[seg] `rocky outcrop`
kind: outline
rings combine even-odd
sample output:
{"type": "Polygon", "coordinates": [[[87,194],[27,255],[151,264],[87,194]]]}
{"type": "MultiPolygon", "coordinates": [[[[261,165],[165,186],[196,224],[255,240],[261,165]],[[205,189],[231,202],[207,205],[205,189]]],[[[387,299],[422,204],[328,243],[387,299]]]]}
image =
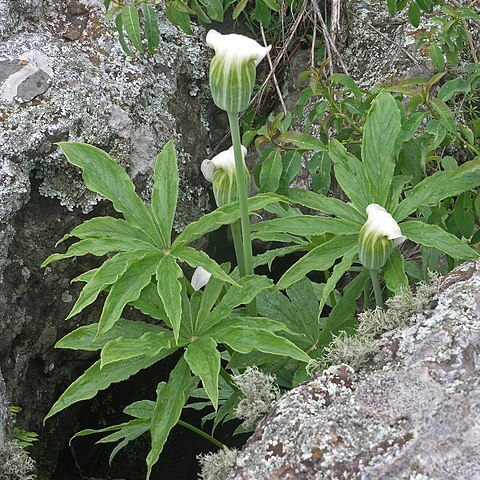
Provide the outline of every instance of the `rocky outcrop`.
{"type": "Polygon", "coordinates": [[[331,367],[321,375],[286,394],[263,420],[238,456],[236,467],[230,473],[229,480],[267,479],[271,480],[356,479],[372,480],[427,479],[443,480],[480,478],[480,425],[478,421],[480,413],[480,261],[464,264],[442,279],[437,295],[431,298],[430,308],[411,316],[408,327],[384,334],[371,353],[371,360],[356,371],[346,364],[331,367]]]}
{"type": "Polygon", "coordinates": [[[5,386],[4,379],[0,370],[0,449],[2,448],[5,442],[5,436],[7,427],[8,415],[8,405],[6,397],[5,386]]]}

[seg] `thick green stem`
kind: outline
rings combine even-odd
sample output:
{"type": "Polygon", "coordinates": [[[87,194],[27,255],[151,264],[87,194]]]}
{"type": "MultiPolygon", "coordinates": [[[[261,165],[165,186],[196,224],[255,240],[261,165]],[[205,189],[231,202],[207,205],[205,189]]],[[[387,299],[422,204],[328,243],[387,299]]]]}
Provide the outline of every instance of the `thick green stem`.
{"type": "Polygon", "coordinates": [[[368,284],[365,284],[363,295],[364,299],[364,304],[363,308],[364,310],[368,310],[370,307],[370,290],[368,284]]]}
{"type": "Polygon", "coordinates": [[[181,420],[178,420],[177,424],[186,428],[190,430],[206,439],[216,446],[222,449],[226,446],[212,436],[188,423],[181,420]]]}
{"type": "MultiPolygon", "coordinates": [[[[246,185],[244,163],[241,147],[241,142],[239,126],[238,114],[233,112],[227,112],[229,121],[234,152],[236,172],[236,177],[239,200],[242,237],[245,271],[245,275],[250,275],[254,273],[253,264],[253,258],[249,218],[247,198],[247,190],[250,185],[246,185]]],[[[256,305],[254,300],[247,307],[249,314],[256,317],[256,305]]]]}
{"type": "Polygon", "coordinates": [[[372,284],[374,292],[376,305],[377,307],[382,309],[385,307],[384,306],[381,289],[379,281],[378,272],[377,270],[369,270],[372,282],[372,284]]]}
{"type": "Polygon", "coordinates": [[[240,275],[241,277],[245,276],[245,266],[243,249],[241,229],[240,221],[231,224],[231,229],[233,240],[236,257],[240,275]]]}

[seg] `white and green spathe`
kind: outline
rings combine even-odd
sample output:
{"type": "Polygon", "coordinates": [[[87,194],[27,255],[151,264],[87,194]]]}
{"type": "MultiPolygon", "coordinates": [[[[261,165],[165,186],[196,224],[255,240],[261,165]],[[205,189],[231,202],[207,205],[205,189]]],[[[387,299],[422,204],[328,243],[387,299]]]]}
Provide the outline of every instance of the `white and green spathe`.
{"type": "Polygon", "coordinates": [[[204,287],[208,282],[210,279],[212,275],[206,270],[202,267],[197,267],[192,275],[191,284],[194,290],[197,291],[204,287]]]}
{"type": "Polygon", "coordinates": [[[377,204],[371,204],[366,207],[366,212],[368,216],[367,220],[361,229],[359,235],[359,258],[364,267],[370,270],[377,271],[381,269],[387,261],[393,249],[401,245],[407,239],[402,234],[399,226],[390,213],[389,213],[381,206],[377,204]]]}
{"type": "Polygon", "coordinates": [[[244,111],[249,105],[255,83],[256,73],[256,67],[270,50],[271,46],[263,47],[254,40],[242,35],[233,34],[223,35],[214,30],[210,30],[207,35],[206,40],[208,46],[215,50],[215,55],[212,60],[210,68],[210,86],[213,99],[215,103],[220,109],[232,113],[238,113],[244,111]]]}
{"type": "MultiPolygon", "coordinates": [[[[237,185],[234,152],[233,146],[228,149],[221,152],[210,160],[204,160],[201,165],[201,170],[206,180],[212,183],[213,190],[216,202],[218,207],[234,202],[239,200],[238,189],[237,185]]],[[[245,176],[243,180],[243,184],[246,191],[249,187],[250,178],[249,173],[244,161],[247,151],[243,145],[241,146],[245,176]]]]}

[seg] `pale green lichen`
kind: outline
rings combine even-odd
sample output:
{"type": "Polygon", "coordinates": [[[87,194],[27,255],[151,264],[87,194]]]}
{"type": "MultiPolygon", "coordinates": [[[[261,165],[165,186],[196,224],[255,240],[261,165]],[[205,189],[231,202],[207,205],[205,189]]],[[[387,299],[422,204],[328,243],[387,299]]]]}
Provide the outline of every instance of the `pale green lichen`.
{"type": "Polygon", "coordinates": [[[224,448],[215,453],[211,452],[207,454],[198,456],[197,458],[201,467],[201,471],[200,478],[204,480],[225,480],[227,477],[230,469],[235,465],[237,457],[237,450],[224,447],[224,448]]]}
{"type": "Polygon", "coordinates": [[[259,419],[269,410],[273,402],[277,400],[280,396],[280,392],[273,375],[262,372],[255,366],[247,368],[244,373],[233,377],[235,383],[243,394],[243,396],[238,405],[236,411],[236,416],[243,421],[243,426],[248,428],[254,426],[259,419]]]}
{"type": "Polygon", "coordinates": [[[0,451],[0,480],[36,480],[35,469],[35,462],[30,457],[27,451],[17,443],[14,441],[8,441],[0,451]]]}
{"type": "Polygon", "coordinates": [[[386,301],[387,310],[376,309],[363,312],[358,315],[358,328],[355,336],[350,336],[344,331],[333,337],[332,343],[325,349],[324,365],[346,363],[356,369],[364,364],[376,349],[380,336],[384,333],[393,331],[406,327],[409,318],[416,313],[424,311],[431,303],[433,297],[437,294],[440,282],[440,276],[436,273],[430,273],[429,282],[419,282],[414,293],[410,288],[402,289],[395,295],[386,301]]]}

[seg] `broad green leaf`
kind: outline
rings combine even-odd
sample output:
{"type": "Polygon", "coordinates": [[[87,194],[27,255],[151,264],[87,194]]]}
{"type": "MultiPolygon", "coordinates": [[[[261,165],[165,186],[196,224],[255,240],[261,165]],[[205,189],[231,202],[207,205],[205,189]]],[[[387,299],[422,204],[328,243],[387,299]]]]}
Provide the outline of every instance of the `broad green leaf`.
{"type": "Polygon", "coordinates": [[[416,2],[423,11],[427,13],[431,13],[433,4],[432,0],[415,0],[416,2]]]}
{"type": "Polygon", "coordinates": [[[100,268],[98,268],[92,277],[84,287],[79,296],[75,304],[66,319],[68,319],[76,315],[96,300],[100,292],[106,289],[110,285],[116,282],[125,272],[128,266],[128,262],[137,257],[144,255],[133,252],[131,253],[124,252],[118,254],[104,262],[100,268]]]}
{"type": "Polygon", "coordinates": [[[135,338],[131,337],[125,337],[121,336],[112,340],[105,345],[101,352],[101,368],[103,369],[107,365],[140,356],[149,357],[155,357],[158,361],[174,352],[177,348],[172,346],[173,338],[171,332],[162,331],[158,332],[150,332],[148,331],[140,336],[135,338]]]}
{"type": "Polygon", "coordinates": [[[397,146],[404,142],[411,140],[421,124],[427,113],[426,111],[419,111],[421,112],[416,112],[409,116],[409,118],[402,124],[401,129],[398,136],[396,140],[397,146]]]}
{"type": "Polygon", "coordinates": [[[124,408],[123,412],[128,415],[140,419],[152,419],[156,405],[154,401],[144,400],[140,401],[136,401],[124,408]]]}
{"type": "Polygon", "coordinates": [[[195,250],[194,248],[186,246],[182,246],[173,249],[170,254],[182,262],[185,262],[193,268],[201,266],[202,267],[213,276],[225,282],[235,284],[235,283],[227,273],[213,260],[203,251],[195,250]]]}
{"type": "Polygon", "coordinates": [[[157,388],[157,397],[155,409],[151,422],[150,430],[151,438],[151,449],[148,454],[146,459],[147,467],[147,480],[150,478],[152,467],[158,460],[171,429],[176,425],[179,419],[183,408],[191,392],[191,376],[189,367],[183,358],[181,358],[172,372],[167,383],[160,383],[157,388]]]}
{"type": "Polygon", "coordinates": [[[328,154],[326,151],[321,151],[313,155],[308,163],[308,171],[310,172],[312,181],[312,190],[318,193],[327,194],[331,185],[331,175],[332,163],[328,154]]]}
{"type": "Polygon", "coordinates": [[[173,141],[169,141],[163,148],[161,152],[157,157],[155,166],[154,177],[154,183],[152,195],[152,210],[155,218],[160,229],[162,239],[164,243],[163,247],[169,247],[171,242],[171,232],[177,204],[179,177],[175,149],[173,141]]]}
{"type": "Polygon", "coordinates": [[[305,241],[303,245],[296,245],[267,250],[266,252],[262,254],[256,255],[253,259],[254,268],[266,264],[270,270],[273,263],[276,258],[283,257],[292,253],[303,251],[307,250],[309,244],[305,241]]]}
{"type": "Polygon", "coordinates": [[[252,233],[259,233],[264,235],[268,233],[287,233],[304,236],[321,235],[328,233],[333,233],[339,235],[357,235],[361,227],[357,223],[339,218],[304,215],[300,216],[283,218],[278,218],[257,223],[252,226],[252,233]]]}
{"type": "Polygon", "coordinates": [[[278,140],[280,140],[284,143],[290,143],[301,149],[306,150],[322,151],[326,150],[326,146],[318,139],[311,135],[292,131],[289,131],[281,134],[278,140]]]}
{"type": "Polygon", "coordinates": [[[143,255],[147,252],[159,252],[158,248],[150,243],[142,242],[134,239],[118,238],[110,238],[88,238],[79,241],[70,246],[64,254],[56,253],[49,256],[41,265],[42,268],[54,262],[76,256],[81,256],[89,254],[97,256],[103,256],[110,252],[119,252],[124,251],[129,252],[136,251],[136,256],[143,255]]]}
{"type": "Polygon", "coordinates": [[[178,340],[182,315],[181,290],[182,286],[178,279],[183,278],[183,273],[173,257],[169,255],[162,258],[157,267],[156,274],[158,294],[162,300],[164,309],[169,319],[174,335],[176,342],[178,340]]]}
{"type": "Polygon", "coordinates": [[[358,246],[354,246],[352,249],[345,254],[342,259],[333,269],[332,274],[328,278],[323,289],[321,298],[320,299],[319,311],[321,312],[326,303],[329,296],[334,290],[336,286],[339,281],[348,270],[356,259],[358,255],[358,246]]]}
{"type": "Polygon", "coordinates": [[[388,289],[393,293],[397,293],[403,288],[408,288],[409,283],[405,271],[404,260],[403,256],[398,249],[394,249],[387,261],[383,269],[383,276],[388,289]]]}
{"type": "Polygon", "coordinates": [[[435,68],[438,72],[443,72],[445,69],[445,62],[442,51],[441,50],[437,43],[433,42],[432,42],[429,48],[429,53],[431,61],[435,68]]]}
{"type": "Polygon", "coordinates": [[[81,169],[86,186],[92,191],[98,193],[110,201],[118,212],[122,213],[128,222],[144,231],[154,242],[159,239],[154,223],[146,207],[136,194],[134,184],[122,167],[101,150],[90,145],[72,142],[58,143],[69,162],[81,169]]]}
{"type": "Polygon", "coordinates": [[[466,93],[471,90],[471,86],[469,82],[464,79],[460,78],[454,78],[456,79],[449,80],[441,87],[438,93],[438,98],[444,102],[446,102],[452,98],[455,94],[460,93],[466,93]]]}
{"type": "Polygon", "coordinates": [[[341,298],[337,302],[327,318],[324,326],[319,337],[319,342],[320,346],[325,346],[329,345],[332,339],[332,335],[344,330],[346,325],[353,320],[353,317],[356,312],[356,301],[362,294],[367,283],[371,279],[368,270],[364,269],[344,288],[341,298]]]}
{"type": "Polygon", "coordinates": [[[361,90],[353,79],[353,78],[345,74],[339,73],[334,73],[328,77],[328,81],[338,83],[348,88],[357,98],[361,98],[362,94],[362,90],[361,90]]]}
{"type": "Polygon", "coordinates": [[[436,225],[432,225],[418,221],[407,221],[400,224],[402,234],[415,243],[435,248],[445,253],[453,258],[461,260],[473,259],[477,259],[480,255],[474,250],[455,236],[447,232],[436,225]]]}
{"type": "Polygon", "coordinates": [[[143,10],[143,14],[145,21],[145,35],[147,40],[148,48],[149,52],[153,54],[158,47],[160,42],[160,38],[158,26],[158,20],[157,15],[154,9],[149,5],[145,5],[143,10]]]}
{"type": "Polygon", "coordinates": [[[375,99],[368,113],[363,131],[362,152],[362,159],[365,166],[365,172],[371,188],[372,196],[368,203],[377,203],[385,208],[390,186],[394,173],[396,157],[398,152],[395,148],[395,143],[401,128],[400,113],[396,101],[388,92],[382,91],[375,99]]]}
{"type": "Polygon", "coordinates": [[[302,362],[310,362],[310,357],[306,354],[292,342],[267,330],[236,326],[232,327],[226,326],[225,328],[215,331],[211,336],[219,343],[228,345],[237,352],[246,354],[253,350],[257,350],[261,352],[285,357],[289,357],[302,362]]]}
{"type": "Polygon", "coordinates": [[[235,7],[232,14],[232,19],[235,21],[245,8],[247,6],[248,0],[240,0],[235,7]]]}
{"type": "Polygon", "coordinates": [[[126,5],[122,8],[122,12],[121,12],[123,24],[128,37],[134,46],[140,53],[144,53],[144,49],[141,41],[140,30],[140,24],[139,15],[136,7],[132,5],[126,5]]]}
{"type": "Polygon", "coordinates": [[[431,104],[438,114],[440,118],[439,119],[442,126],[446,128],[450,132],[454,134],[457,128],[456,124],[453,118],[453,113],[450,109],[446,103],[437,98],[431,98],[430,101],[431,104]]]}
{"type": "Polygon", "coordinates": [[[277,285],[277,289],[283,289],[293,284],[302,279],[305,275],[311,271],[323,271],[331,268],[337,258],[341,257],[351,250],[357,244],[358,234],[351,236],[337,236],[321,245],[314,248],[310,251],[296,263],[291,267],[285,273],[280,279],[277,285]]]}
{"type": "Polygon", "coordinates": [[[397,176],[394,176],[390,187],[389,197],[387,203],[386,210],[389,212],[395,211],[398,206],[400,199],[401,195],[405,189],[406,184],[411,181],[412,177],[410,176],[401,175],[397,176]]]}
{"type": "Polygon", "coordinates": [[[161,254],[147,254],[140,258],[133,259],[128,262],[127,269],[123,275],[111,286],[109,293],[105,301],[98,327],[98,338],[112,327],[120,317],[124,308],[127,303],[134,301],[138,298],[141,292],[149,283],[161,258],[161,254]]]}
{"type": "Polygon", "coordinates": [[[476,218],[473,212],[473,203],[470,196],[465,192],[459,196],[456,201],[453,213],[453,216],[456,227],[463,237],[467,239],[471,237],[473,232],[473,229],[476,223],[476,218]]]}
{"type": "Polygon", "coordinates": [[[465,163],[454,170],[444,171],[439,172],[427,177],[415,186],[409,194],[406,199],[401,202],[393,215],[397,222],[402,220],[415,211],[421,206],[432,206],[436,205],[442,200],[451,196],[459,195],[465,191],[478,187],[480,184],[480,159],[476,159],[465,163]]]}
{"type": "Polygon", "coordinates": [[[349,220],[356,223],[361,226],[366,222],[366,215],[364,215],[348,204],[336,198],[327,196],[302,189],[289,189],[287,195],[291,201],[326,214],[334,215],[345,220],[349,220]]]}
{"type": "Polygon", "coordinates": [[[213,20],[219,22],[223,22],[224,13],[223,8],[223,4],[221,0],[198,0],[206,7],[208,16],[213,20]]]}
{"type": "Polygon", "coordinates": [[[409,7],[408,12],[408,17],[410,21],[410,22],[416,29],[419,25],[420,23],[420,9],[415,1],[412,1],[409,7]]]}
{"type": "Polygon", "coordinates": [[[69,233],[65,235],[58,241],[56,245],[71,237],[76,237],[80,239],[93,238],[100,238],[102,239],[106,237],[111,238],[132,240],[133,239],[139,240],[143,243],[151,243],[150,238],[140,229],[131,225],[123,219],[118,219],[106,216],[108,217],[96,217],[86,221],[76,227],[69,233]]]}
{"type": "MultiPolygon", "coordinates": [[[[214,332],[219,331],[228,326],[229,327],[258,328],[274,332],[282,331],[289,333],[295,333],[289,330],[285,323],[265,317],[255,317],[243,316],[238,318],[231,318],[225,319],[211,328],[208,332],[208,336],[212,336],[214,332]]],[[[266,295],[272,295],[270,291],[266,295]]]]}
{"type": "Polygon", "coordinates": [[[364,164],[353,155],[349,153],[341,143],[334,139],[329,143],[329,153],[331,158],[334,163],[334,171],[336,179],[342,189],[360,212],[364,213],[366,208],[371,202],[372,196],[369,184],[367,178],[364,164]]]}
{"type": "Polygon", "coordinates": [[[190,15],[181,10],[182,6],[179,1],[174,0],[167,2],[166,8],[166,15],[168,19],[172,24],[177,25],[182,29],[182,31],[188,35],[192,35],[193,33],[191,26],[190,19],[190,15]]]}
{"type": "Polygon", "coordinates": [[[259,184],[261,192],[275,192],[279,187],[279,183],[281,175],[283,170],[282,161],[281,155],[278,148],[270,153],[264,161],[261,166],[261,171],[259,177],[259,184]]]}
{"type": "Polygon", "coordinates": [[[197,323],[198,333],[203,335],[211,327],[229,315],[233,310],[237,306],[250,303],[261,292],[272,286],[273,282],[266,277],[257,275],[248,275],[238,280],[238,285],[229,288],[219,304],[203,319],[199,318],[197,323]]]}
{"type": "MultiPolygon", "coordinates": [[[[115,25],[117,30],[119,42],[124,52],[129,56],[133,56],[132,53],[127,44],[123,33],[123,23],[122,16],[123,15],[119,14],[115,16],[115,25]]],[[[118,6],[113,8],[110,11],[112,15],[123,8],[120,6],[118,6]]]]}
{"type": "Polygon", "coordinates": [[[158,294],[156,282],[150,282],[141,292],[139,297],[136,300],[129,302],[130,305],[139,310],[146,315],[147,315],[154,319],[163,321],[171,327],[168,317],[164,310],[162,300],[158,294]]]}
{"type": "MultiPolygon", "coordinates": [[[[240,211],[238,202],[233,202],[218,209],[202,217],[197,221],[190,224],[181,232],[173,243],[173,247],[184,245],[204,236],[204,235],[217,229],[221,226],[233,223],[240,218],[240,211]]],[[[249,213],[259,210],[273,203],[284,202],[288,203],[288,198],[269,193],[267,194],[261,194],[248,198],[249,213]]]]}
{"type": "Polygon", "coordinates": [[[107,388],[113,383],[117,383],[126,380],[141,370],[147,368],[156,362],[157,358],[145,357],[139,357],[125,361],[108,365],[100,370],[100,359],[96,362],[83,374],[69,386],[52,407],[43,421],[77,402],[95,397],[98,392],[107,388]]]}
{"type": "Polygon", "coordinates": [[[278,12],[280,11],[280,7],[278,3],[274,0],[264,0],[264,1],[268,7],[272,10],[276,12],[278,12]]]}
{"type": "Polygon", "coordinates": [[[110,341],[119,337],[130,338],[138,338],[147,332],[160,333],[166,331],[161,326],[123,319],[119,319],[113,327],[100,338],[96,338],[98,328],[98,324],[95,323],[80,327],[65,336],[55,344],[55,348],[93,351],[101,349],[110,341]]]}
{"type": "Polygon", "coordinates": [[[220,371],[220,354],[216,347],[218,345],[213,338],[207,337],[199,337],[189,344],[185,352],[184,357],[190,368],[193,374],[197,375],[201,380],[204,388],[213,405],[214,409],[218,410],[218,378],[220,371]]]}

